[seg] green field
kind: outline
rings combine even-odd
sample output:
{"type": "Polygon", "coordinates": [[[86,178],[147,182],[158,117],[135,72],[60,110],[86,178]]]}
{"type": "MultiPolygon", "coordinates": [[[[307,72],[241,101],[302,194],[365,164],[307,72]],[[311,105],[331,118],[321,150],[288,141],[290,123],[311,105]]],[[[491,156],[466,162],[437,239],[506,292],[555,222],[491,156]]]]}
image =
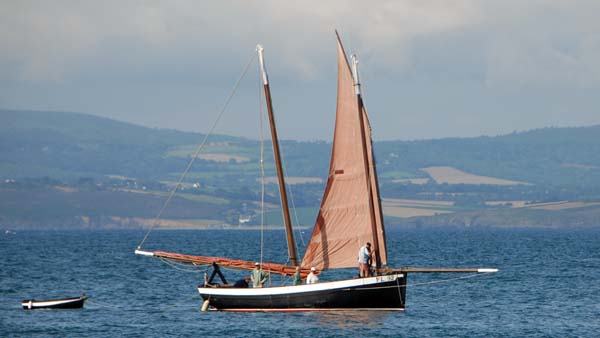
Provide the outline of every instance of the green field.
{"type": "Polygon", "coordinates": [[[405,179],[423,177],[423,174],[419,175],[418,173],[400,170],[392,170],[390,171],[386,171],[380,174],[379,177],[383,179],[405,179]]]}
{"type": "MultiPolygon", "coordinates": [[[[191,201],[203,203],[207,203],[221,205],[225,205],[230,203],[229,200],[208,195],[187,193],[177,192],[174,197],[179,197],[191,201]]],[[[169,192],[161,191],[137,190],[125,190],[128,192],[132,193],[153,195],[162,197],[166,199],[170,194],[169,192]]]]}

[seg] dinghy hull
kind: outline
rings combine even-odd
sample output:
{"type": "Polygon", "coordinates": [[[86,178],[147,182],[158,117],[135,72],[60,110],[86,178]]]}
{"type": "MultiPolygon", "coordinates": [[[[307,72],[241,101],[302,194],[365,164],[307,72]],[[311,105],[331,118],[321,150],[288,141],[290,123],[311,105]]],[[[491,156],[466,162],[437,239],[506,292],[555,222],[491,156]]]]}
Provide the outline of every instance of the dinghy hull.
{"type": "Polygon", "coordinates": [[[403,310],[405,302],[406,279],[404,274],[394,274],[396,275],[361,278],[308,285],[259,288],[249,288],[239,289],[229,288],[197,287],[202,298],[209,301],[210,308],[215,310],[248,312],[255,311],[280,311],[284,312],[299,311],[321,311],[345,309],[350,310],[403,310]]]}
{"type": "Polygon", "coordinates": [[[86,296],[82,296],[78,297],[68,298],[63,299],[49,300],[25,300],[21,302],[23,309],[29,310],[38,309],[71,309],[82,308],[86,299],[89,298],[86,296]]]}

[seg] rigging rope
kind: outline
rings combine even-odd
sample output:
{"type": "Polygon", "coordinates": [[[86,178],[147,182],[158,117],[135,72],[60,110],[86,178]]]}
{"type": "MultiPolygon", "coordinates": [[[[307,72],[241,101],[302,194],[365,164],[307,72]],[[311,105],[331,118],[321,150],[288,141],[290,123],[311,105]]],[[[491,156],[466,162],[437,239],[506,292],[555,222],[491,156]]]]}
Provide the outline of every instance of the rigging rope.
{"type": "Polygon", "coordinates": [[[240,76],[236,82],[232,90],[221,109],[211,127],[200,144],[198,145],[194,154],[188,165],[175,186],[171,191],[168,197],[157,215],[154,219],[150,227],[142,240],[136,248],[141,249],[141,247],[147,239],[151,231],[155,228],[163,213],[167,207],[184,180],[195,161],[204,147],[209,136],[211,135],[230,102],[236,92],[250,65],[253,61],[256,55],[254,52],[252,56],[244,68],[240,76]]]}
{"type": "Polygon", "coordinates": [[[164,258],[160,258],[161,261],[173,268],[180,271],[197,273],[202,271],[203,267],[205,271],[212,265],[208,264],[198,265],[192,265],[197,268],[195,269],[191,269],[183,268],[184,265],[185,267],[189,266],[189,264],[181,263],[171,260],[164,258]]]}

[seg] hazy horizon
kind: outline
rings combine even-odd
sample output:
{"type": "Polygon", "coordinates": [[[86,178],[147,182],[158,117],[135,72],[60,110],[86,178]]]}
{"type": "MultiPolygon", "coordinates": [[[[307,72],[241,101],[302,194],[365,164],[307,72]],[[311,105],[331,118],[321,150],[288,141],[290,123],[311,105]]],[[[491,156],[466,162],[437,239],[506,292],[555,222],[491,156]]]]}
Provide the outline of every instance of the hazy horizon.
{"type": "MultiPolygon", "coordinates": [[[[410,139],[404,138],[397,138],[374,140],[377,141],[419,141],[438,140],[452,138],[466,138],[489,137],[495,137],[507,135],[514,133],[524,133],[542,129],[555,128],[583,128],[600,126],[600,124],[593,124],[589,125],[561,126],[543,126],[536,128],[518,130],[514,130],[509,132],[496,134],[484,134],[468,136],[447,136],[427,138],[414,138],[410,139]]],[[[120,120],[121,119],[81,112],[67,111],[52,111],[30,110],[13,109],[0,107],[0,113],[3,111],[28,112],[41,113],[58,113],[77,114],[110,119],[117,122],[130,124],[146,128],[161,130],[172,130],[180,132],[204,133],[199,131],[179,129],[175,128],[169,128],[158,126],[151,126],[145,125],[135,122],[120,120]]],[[[316,142],[331,142],[333,138],[333,129],[332,134],[328,139],[297,139],[285,137],[285,135],[278,135],[280,140],[289,141],[316,142]]],[[[212,133],[226,136],[246,138],[253,140],[259,140],[258,138],[226,133],[212,133]]],[[[265,130],[265,139],[270,140],[270,134],[265,130]]]]}

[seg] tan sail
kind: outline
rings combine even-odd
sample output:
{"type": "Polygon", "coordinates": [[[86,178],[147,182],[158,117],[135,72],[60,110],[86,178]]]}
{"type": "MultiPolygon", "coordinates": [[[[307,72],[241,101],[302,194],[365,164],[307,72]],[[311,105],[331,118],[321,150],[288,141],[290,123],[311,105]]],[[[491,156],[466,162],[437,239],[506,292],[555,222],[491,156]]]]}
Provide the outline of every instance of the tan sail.
{"type": "Polygon", "coordinates": [[[357,256],[359,248],[367,242],[374,244],[379,253],[380,264],[386,264],[385,238],[370,137],[370,128],[366,112],[359,103],[360,98],[355,92],[353,76],[341,43],[338,38],[338,92],[335,131],[328,179],[316,223],[301,266],[306,267],[314,266],[318,269],[353,267],[357,266],[357,256]]]}

